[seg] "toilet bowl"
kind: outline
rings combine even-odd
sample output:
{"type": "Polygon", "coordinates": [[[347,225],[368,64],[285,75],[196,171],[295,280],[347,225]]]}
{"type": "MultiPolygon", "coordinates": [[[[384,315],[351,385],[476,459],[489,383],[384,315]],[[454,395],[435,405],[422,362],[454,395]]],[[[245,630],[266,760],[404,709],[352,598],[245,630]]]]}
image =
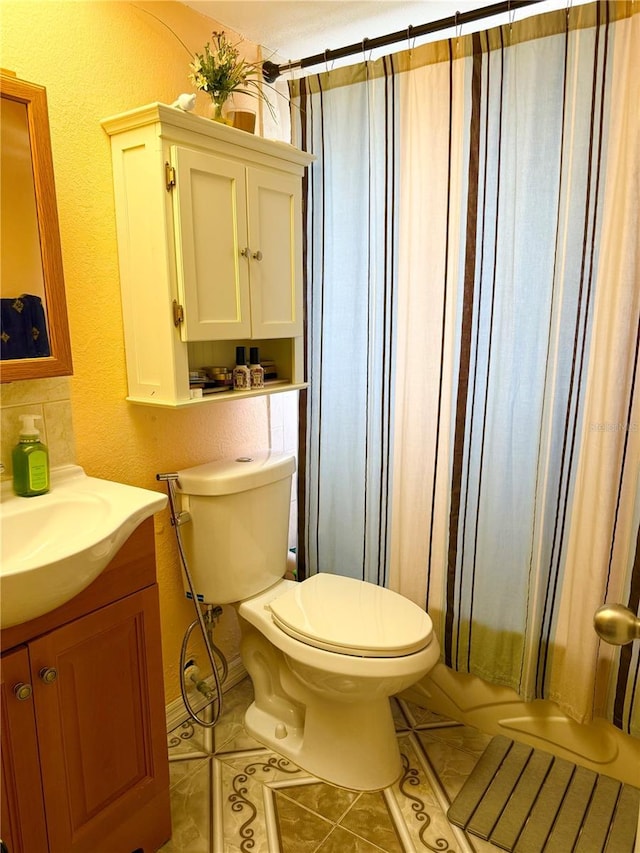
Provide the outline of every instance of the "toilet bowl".
{"type": "Polygon", "coordinates": [[[267,453],[237,460],[211,463],[178,472],[178,489],[192,521],[181,528],[186,554],[197,593],[208,603],[234,605],[242,632],[241,657],[253,683],[255,699],[246,712],[245,727],[258,740],[309,773],[332,784],[356,790],[376,790],[393,784],[401,774],[401,763],[389,698],[420,680],[438,661],[440,652],[428,613],[390,589],[324,571],[301,582],[285,580],[290,489],[295,462],[292,456],[267,453]]]}
{"type": "MultiPolygon", "coordinates": [[[[255,700],[246,713],[245,724],[251,734],[315,776],[345,788],[375,790],[393,784],[401,775],[401,763],[389,697],[414,684],[434,666],[440,654],[428,615],[407,600],[383,588],[339,576],[320,573],[300,583],[283,580],[262,593],[236,606],[242,630],[242,659],[254,683],[255,700]],[[362,591],[375,593],[364,601],[348,623],[333,623],[349,630],[343,647],[326,631],[318,632],[314,624],[303,625],[313,636],[294,636],[290,626],[279,624],[277,613],[281,610],[290,615],[291,606],[300,606],[300,613],[323,612],[331,623],[330,595],[334,593],[357,605],[362,591]],[[401,610],[412,621],[413,634],[407,646],[423,646],[399,655],[398,643],[386,629],[388,644],[380,642],[385,604],[390,622],[401,610]],[[356,624],[360,618],[371,620],[363,625],[361,648],[356,648],[356,624]],[[308,597],[308,602],[294,601],[302,595],[308,597]]],[[[405,639],[410,638],[405,621],[405,639]]]]}

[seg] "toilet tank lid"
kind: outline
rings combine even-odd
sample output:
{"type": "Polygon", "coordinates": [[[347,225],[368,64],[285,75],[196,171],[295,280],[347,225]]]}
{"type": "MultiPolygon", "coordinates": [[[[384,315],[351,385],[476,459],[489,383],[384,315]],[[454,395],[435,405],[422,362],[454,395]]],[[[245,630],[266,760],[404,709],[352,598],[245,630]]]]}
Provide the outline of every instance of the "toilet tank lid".
{"type": "Polygon", "coordinates": [[[229,459],[206,463],[178,471],[177,487],[180,492],[191,495],[205,495],[216,496],[232,494],[263,486],[291,476],[297,468],[294,455],[267,451],[240,456],[234,459],[229,459]]]}

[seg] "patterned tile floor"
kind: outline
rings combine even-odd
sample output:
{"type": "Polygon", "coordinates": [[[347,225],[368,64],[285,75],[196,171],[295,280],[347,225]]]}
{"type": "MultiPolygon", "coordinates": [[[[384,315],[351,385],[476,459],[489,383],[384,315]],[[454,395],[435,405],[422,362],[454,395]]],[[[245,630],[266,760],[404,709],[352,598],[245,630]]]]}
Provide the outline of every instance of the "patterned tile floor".
{"type": "Polygon", "coordinates": [[[404,770],[402,777],[394,786],[377,793],[363,793],[331,786],[312,777],[250,737],[243,728],[243,713],[253,697],[251,681],[247,678],[225,693],[223,713],[213,732],[188,722],[168,733],[171,779],[173,838],[161,848],[161,853],[382,853],[425,853],[432,850],[447,853],[485,853],[499,848],[471,836],[448,823],[445,812],[489,742],[491,737],[401,700],[393,699],[394,715],[404,770]]]}

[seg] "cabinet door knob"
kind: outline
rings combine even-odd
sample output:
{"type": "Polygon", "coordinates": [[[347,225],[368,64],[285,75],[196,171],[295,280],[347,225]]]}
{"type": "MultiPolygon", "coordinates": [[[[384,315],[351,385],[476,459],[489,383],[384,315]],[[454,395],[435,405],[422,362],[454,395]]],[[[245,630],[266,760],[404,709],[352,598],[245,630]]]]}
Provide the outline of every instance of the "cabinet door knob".
{"type": "Polygon", "coordinates": [[[24,701],[30,698],[32,694],[32,688],[30,684],[20,682],[15,685],[13,689],[14,694],[18,701],[24,701]]]}
{"type": "Polygon", "coordinates": [[[240,255],[245,258],[249,259],[251,255],[251,251],[249,247],[246,247],[240,251],[240,255]]]}
{"type": "Polygon", "coordinates": [[[56,681],[58,674],[57,670],[52,667],[43,667],[39,672],[39,676],[42,681],[46,684],[50,684],[56,681]]]}
{"type": "Polygon", "coordinates": [[[261,261],[263,257],[262,253],[259,249],[258,251],[252,254],[253,259],[258,260],[256,261],[261,261]]]}

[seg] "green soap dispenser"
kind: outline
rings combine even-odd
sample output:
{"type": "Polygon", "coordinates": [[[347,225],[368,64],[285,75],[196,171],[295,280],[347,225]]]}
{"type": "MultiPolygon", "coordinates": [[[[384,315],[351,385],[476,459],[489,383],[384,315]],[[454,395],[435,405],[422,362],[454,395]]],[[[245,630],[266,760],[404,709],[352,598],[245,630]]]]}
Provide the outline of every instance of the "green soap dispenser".
{"type": "Polygon", "coordinates": [[[13,478],[13,487],[16,495],[27,497],[42,495],[49,491],[49,460],[48,449],[39,439],[39,432],[33,422],[41,416],[28,414],[20,416],[22,426],[19,442],[15,447],[12,454],[13,478]]]}

